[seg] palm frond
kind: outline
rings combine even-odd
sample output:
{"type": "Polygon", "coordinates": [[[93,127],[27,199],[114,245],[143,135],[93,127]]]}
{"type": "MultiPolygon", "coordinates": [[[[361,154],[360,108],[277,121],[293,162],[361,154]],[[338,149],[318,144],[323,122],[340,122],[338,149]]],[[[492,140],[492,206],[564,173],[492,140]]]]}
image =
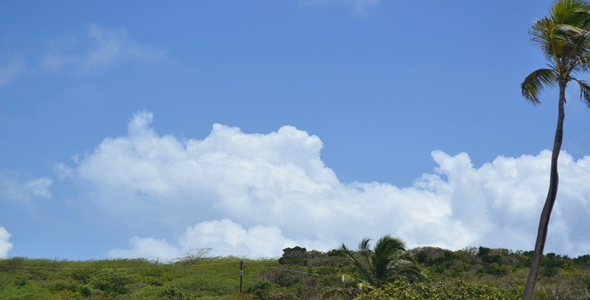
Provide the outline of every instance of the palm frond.
{"type": "Polygon", "coordinates": [[[400,254],[398,258],[399,261],[405,262],[413,264],[418,264],[418,262],[412,253],[408,252],[404,252],[400,254]]]}
{"type": "Polygon", "coordinates": [[[579,84],[580,88],[580,98],[590,109],[590,85],[586,82],[581,80],[575,79],[577,78],[572,78],[572,80],[574,80],[579,84]]]}
{"type": "Polygon", "coordinates": [[[405,264],[397,273],[397,275],[401,275],[411,280],[416,280],[421,281],[425,279],[426,277],[422,270],[419,266],[412,264],[405,264]]]}
{"type": "Polygon", "coordinates": [[[550,69],[538,69],[527,76],[521,85],[522,93],[523,97],[528,101],[535,105],[541,103],[537,97],[544,89],[547,86],[551,87],[556,85],[557,83],[558,74],[554,70],[550,69]]]}
{"type": "MultiPolygon", "coordinates": [[[[343,243],[340,249],[348,258],[352,260],[353,264],[360,270],[370,283],[374,284],[373,280],[372,282],[372,277],[370,273],[356,258],[350,249],[343,243]]],[[[361,255],[363,252],[367,252],[365,251],[361,251],[361,255]]],[[[363,241],[367,240],[369,239],[363,239],[363,241]]],[[[369,251],[370,253],[370,250],[366,250],[369,251]]],[[[359,247],[360,249],[360,244],[359,247]]]]}
{"type": "Polygon", "coordinates": [[[557,57],[561,59],[561,63],[564,70],[564,74],[568,74],[571,70],[575,69],[576,65],[580,63],[580,57],[586,55],[590,50],[590,38],[589,31],[570,25],[556,25],[554,29],[554,34],[556,37],[553,47],[559,47],[559,50],[554,51],[557,57]]]}
{"type": "Polygon", "coordinates": [[[406,276],[411,280],[420,280],[424,278],[420,268],[412,254],[406,251],[405,243],[401,239],[392,237],[389,235],[385,235],[376,242],[374,247],[370,250],[370,243],[368,238],[363,239],[359,245],[358,252],[354,253],[343,244],[340,249],[352,260],[354,265],[360,270],[365,278],[356,278],[359,284],[359,288],[363,288],[363,285],[368,286],[379,287],[386,283],[397,275],[406,276]],[[408,267],[411,265],[415,267],[408,267]]]}
{"type": "Polygon", "coordinates": [[[370,238],[364,238],[359,244],[358,246],[358,250],[361,251],[369,251],[370,249],[370,238]]]}
{"type": "Polygon", "coordinates": [[[386,282],[386,278],[390,277],[392,271],[391,266],[392,262],[396,261],[401,253],[405,252],[405,246],[404,241],[398,238],[394,238],[389,235],[385,235],[377,241],[373,253],[373,257],[374,271],[376,276],[381,282],[381,284],[386,282]]]}
{"type": "Polygon", "coordinates": [[[553,34],[558,35],[565,37],[572,36],[583,36],[586,34],[586,30],[583,29],[569,24],[554,24],[553,34]]]}
{"type": "MultiPolygon", "coordinates": [[[[577,58],[588,51],[588,30],[590,30],[590,4],[585,0],[561,0],[555,2],[551,8],[549,16],[535,22],[529,31],[532,41],[541,47],[546,58],[549,60],[566,59],[566,63],[577,58]]],[[[557,69],[561,69],[560,65],[557,69]]]]}
{"type": "Polygon", "coordinates": [[[590,6],[587,1],[581,0],[562,0],[554,2],[550,10],[550,18],[555,21],[561,24],[570,24],[576,26],[581,27],[588,22],[590,16],[589,12],[590,6]]]}
{"type": "Polygon", "coordinates": [[[543,53],[548,60],[552,59],[554,55],[553,44],[554,46],[554,41],[552,38],[552,30],[556,24],[548,18],[544,18],[540,20],[536,20],[534,24],[529,31],[529,34],[533,43],[537,44],[541,48],[543,53]]]}
{"type": "Polygon", "coordinates": [[[590,50],[585,53],[584,54],[579,56],[572,69],[572,71],[577,72],[589,72],[590,70],[590,50]]]}
{"type": "Polygon", "coordinates": [[[534,25],[529,32],[531,36],[532,41],[536,43],[542,48],[544,53],[549,60],[553,60],[556,58],[564,59],[568,60],[584,54],[588,52],[588,31],[578,27],[567,24],[557,24],[553,21],[549,20],[545,18],[534,25]]]}

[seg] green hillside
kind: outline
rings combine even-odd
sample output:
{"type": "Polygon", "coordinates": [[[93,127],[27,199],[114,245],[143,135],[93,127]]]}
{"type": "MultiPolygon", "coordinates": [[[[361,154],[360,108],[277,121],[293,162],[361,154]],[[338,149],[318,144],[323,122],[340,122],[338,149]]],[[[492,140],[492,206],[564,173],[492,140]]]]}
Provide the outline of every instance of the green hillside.
{"type": "MultiPolygon", "coordinates": [[[[286,248],[281,259],[246,259],[235,257],[207,257],[203,255],[190,255],[178,260],[165,262],[142,259],[113,259],[82,261],[74,261],[54,259],[31,259],[19,257],[0,260],[0,299],[221,299],[321,299],[323,295],[333,295],[333,299],[442,299],[520,299],[532,253],[504,249],[472,248],[456,251],[427,247],[410,250],[427,277],[423,282],[409,282],[401,277],[393,283],[385,285],[379,289],[360,291],[354,281],[341,278],[360,278],[364,276],[339,249],[328,252],[308,251],[304,248],[286,248]],[[240,261],[244,262],[243,295],[239,295],[240,261]]],[[[538,299],[590,299],[590,254],[574,258],[548,253],[543,260],[542,272],[536,295],[538,299]]]]}

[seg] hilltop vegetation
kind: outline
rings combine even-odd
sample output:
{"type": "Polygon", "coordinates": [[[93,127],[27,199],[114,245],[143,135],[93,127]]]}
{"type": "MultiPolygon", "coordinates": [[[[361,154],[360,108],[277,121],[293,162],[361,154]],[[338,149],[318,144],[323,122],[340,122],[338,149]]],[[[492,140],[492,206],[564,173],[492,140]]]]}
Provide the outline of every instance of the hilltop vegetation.
{"type": "MultiPolygon", "coordinates": [[[[38,259],[30,259],[18,257],[0,260],[0,299],[111,299],[216,299],[220,296],[234,295],[239,286],[239,264],[241,259],[236,257],[189,257],[171,262],[165,262],[142,259],[113,259],[81,261],[38,259]]],[[[245,286],[254,286],[264,281],[258,278],[262,272],[279,264],[276,260],[245,260],[247,270],[243,279],[245,286]]]]}
{"type": "MultiPolygon", "coordinates": [[[[410,282],[402,276],[378,289],[359,291],[356,281],[342,281],[342,275],[354,276],[361,279],[363,275],[341,249],[327,252],[309,251],[302,247],[286,248],[281,259],[264,259],[252,260],[235,257],[208,257],[201,255],[190,255],[178,260],[166,262],[141,259],[113,259],[81,261],[17,258],[0,259],[0,299],[226,299],[320,299],[330,291],[339,291],[333,299],[400,299],[520,299],[532,256],[532,251],[512,251],[507,249],[469,248],[457,251],[426,247],[409,250],[421,266],[426,278],[423,282],[416,281],[410,282]],[[244,260],[244,295],[239,294],[239,261],[244,260]]],[[[574,258],[548,253],[543,260],[541,277],[536,292],[536,299],[590,299],[590,254],[574,258]]]]}

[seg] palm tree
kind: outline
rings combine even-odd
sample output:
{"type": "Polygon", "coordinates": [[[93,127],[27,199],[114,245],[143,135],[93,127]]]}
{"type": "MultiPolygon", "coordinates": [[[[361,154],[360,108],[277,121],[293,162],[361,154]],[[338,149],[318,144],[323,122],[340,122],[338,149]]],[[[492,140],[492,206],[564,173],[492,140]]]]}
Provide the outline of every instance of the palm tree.
{"type": "Polygon", "coordinates": [[[590,4],[585,0],[558,0],[550,7],[549,16],[535,22],[529,32],[532,41],[540,47],[549,63],[547,68],[538,69],[527,76],[521,85],[523,97],[533,105],[540,104],[538,97],[545,87],[559,86],[558,119],[551,161],[550,182],[546,201],[541,214],[536,242],[530,271],[523,295],[523,299],[531,300],[538,276],[549,223],[550,215],[556,199],[558,186],[558,159],[563,139],[564,105],[566,103],[565,92],[567,84],[571,81],[577,82],[580,87],[582,101],[590,106],[590,87],[587,83],[572,76],[590,70],[590,4]]]}
{"type": "Polygon", "coordinates": [[[406,251],[404,242],[398,238],[394,238],[389,235],[385,235],[377,241],[373,249],[370,249],[370,239],[366,238],[359,243],[358,250],[359,259],[344,243],[340,249],[345,255],[351,259],[353,263],[363,274],[363,278],[356,278],[361,288],[372,288],[379,287],[388,282],[395,281],[395,278],[399,276],[405,277],[411,280],[421,280],[425,278],[424,274],[414,258],[410,253],[406,251]]]}

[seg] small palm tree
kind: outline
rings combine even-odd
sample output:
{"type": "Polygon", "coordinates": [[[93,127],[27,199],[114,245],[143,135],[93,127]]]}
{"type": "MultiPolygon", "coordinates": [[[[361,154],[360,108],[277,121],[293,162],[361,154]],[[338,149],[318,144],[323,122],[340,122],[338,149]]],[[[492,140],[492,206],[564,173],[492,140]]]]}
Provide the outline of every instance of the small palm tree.
{"type": "Polygon", "coordinates": [[[380,287],[385,283],[394,281],[398,277],[405,277],[411,280],[423,280],[425,276],[411,253],[406,251],[404,242],[400,239],[385,235],[378,240],[373,249],[370,249],[370,239],[366,238],[359,243],[358,250],[356,255],[343,243],[341,249],[345,254],[361,272],[364,278],[356,278],[361,288],[371,288],[380,287]]]}
{"type": "Polygon", "coordinates": [[[577,82],[580,87],[582,101],[590,106],[590,86],[585,82],[572,76],[578,73],[590,71],[590,4],[584,0],[560,0],[553,3],[549,16],[535,22],[529,32],[532,41],[540,47],[549,63],[547,68],[538,69],[527,76],[521,85],[523,97],[532,104],[541,104],[537,96],[546,87],[559,86],[558,119],[551,160],[550,183],[547,198],[541,215],[531,267],[522,299],[531,300],[540,269],[542,255],[546,239],[550,215],[556,199],[558,186],[558,172],[557,165],[563,137],[563,125],[565,116],[564,105],[566,103],[565,92],[567,84],[572,81],[577,82]]]}

